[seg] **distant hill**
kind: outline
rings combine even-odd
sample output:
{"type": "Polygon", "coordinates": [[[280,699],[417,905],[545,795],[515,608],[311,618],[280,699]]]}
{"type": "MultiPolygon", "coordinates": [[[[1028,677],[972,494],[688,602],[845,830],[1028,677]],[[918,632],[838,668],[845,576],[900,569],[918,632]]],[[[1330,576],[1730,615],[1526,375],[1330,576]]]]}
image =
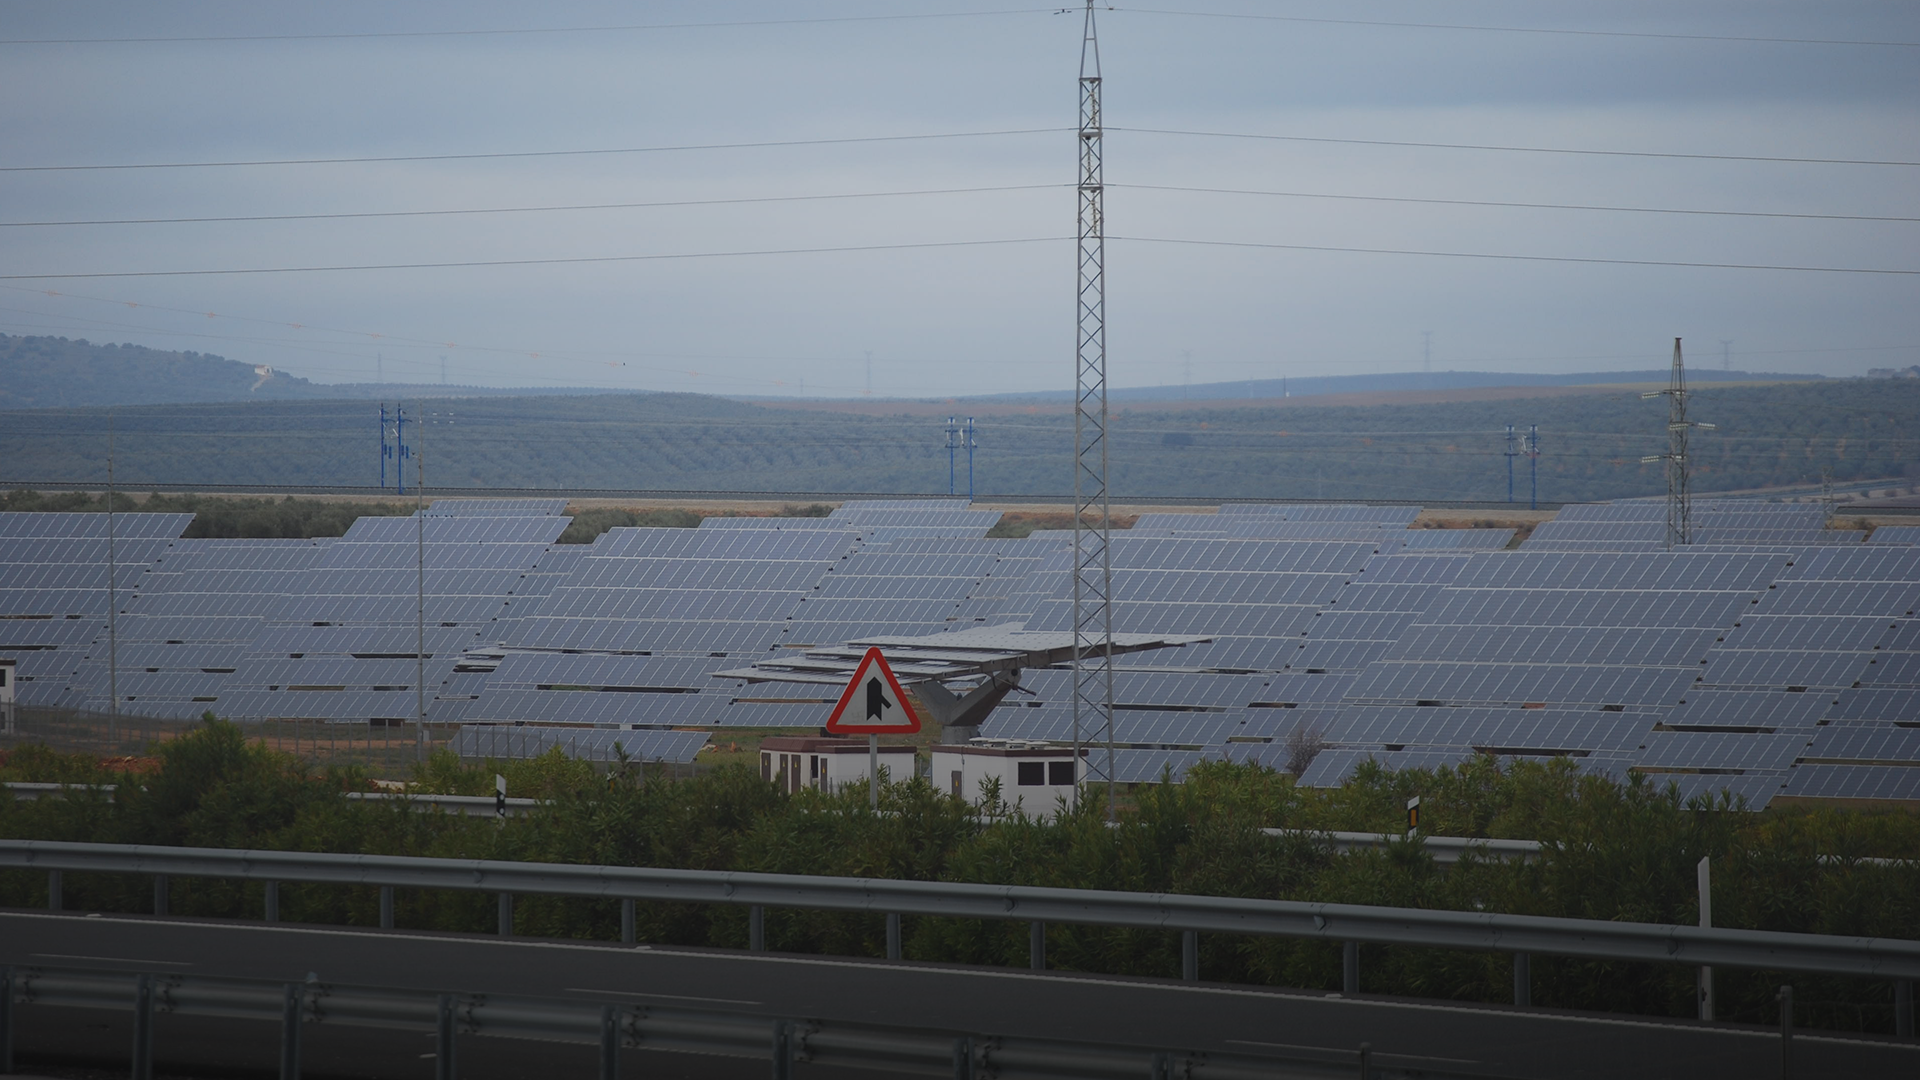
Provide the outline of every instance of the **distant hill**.
{"type": "MultiPolygon", "coordinates": [[[[1504,387],[1598,386],[1653,382],[1666,383],[1671,373],[1666,369],[1550,374],[1461,371],[1411,372],[1236,381],[1204,384],[1111,388],[1108,399],[1113,403],[1164,402],[1183,400],[1275,399],[1288,397],[1367,393],[1434,391],[1504,387]]],[[[1687,371],[1688,385],[1737,382],[1793,382],[1825,380],[1826,375],[1787,373],[1757,373],[1691,366],[1687,371]]],[[[1070,390],[987,395],[957,400],[992,402],[1037,402],[1072,401],[1070,390]]]]}
{"type": "MultiPolygon", "coordinates": [[[[1437,500],[1504,500],[1511,465],[1518,499],[1527,499],[1530,461],[1507,457],[1506,425],[1540,425],[1539,493],[1548,503],[1653,495],[1665,491],[1662,464],[1641,459],[1667,450],[1667,407],[1631,389],[1596,389],[1576,394],[1503,400],[1362,405],[1254,402],[1129,407],[1115,412],[1109,438],[1115,498],[1192,497],[1437,500]]],[[[424,439],[408,428],[430,487],[601,490],[938,493],[946,490],[948,471],[944,417],[779,409],[698,394],[483,398],[425,410],[424,439]]],[[[1920,380],[1835,379],[1766,385],[1702,387],[1690,402],[1689,416],[1718,426],[1695,436],[1691,451],[1697,492],[1810,484],[1920,475],[1920,380]]],[[[374,402],[333,400],[116,408],[117,478],[131,490],[144,484],[377,487],[381,476],[378,412],[374,402]]],[[[0,411],[0,484],[48,487],[104,481],[106,415],[98,408],[0,411]]],[[[983,418],[975,469],[980,497],[1062,494],[1071,490],[1072,416],[1062,409],[983,418]]],[[[966,459],[955,461],[958,487],[965,491],[966,459]]]]}
{"type": "Polygon", "coordinates": [[[304,400],[395,400],[407,398],[570,395],[617,392],[590,388],[544,389],[507,389],[453,385],[367,384],[318,384],[265,367],[203,353],[162,351],[134,345],[95,344],[84,339],[0,334],[0,410],[15,409],[304,400]]]}

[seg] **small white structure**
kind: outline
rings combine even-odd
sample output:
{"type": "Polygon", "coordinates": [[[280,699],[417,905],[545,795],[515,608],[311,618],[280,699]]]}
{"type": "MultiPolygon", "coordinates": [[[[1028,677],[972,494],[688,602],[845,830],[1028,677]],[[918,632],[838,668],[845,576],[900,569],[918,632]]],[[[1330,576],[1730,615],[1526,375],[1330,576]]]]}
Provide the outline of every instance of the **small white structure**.
{"type": "MultiPolygon", "coordinates": [[[[1052,814],[1063,797],[1069,809],[1077,803],[1079,772],[1075,765],[1072,747],[1040,741],[977,738],[965,744],[932,747],[932,777],[934,784],[967,801],[978,802],[983,796],[983,787],[989,780],[998,780],[1000,798],[1015,810],[1037,815],[1052,814]]],[[[1081,751],[1083,759],[1089,751],[1084,746],[1081,751]]]]}
{"type": "MultiPolygon", "coordinates": [[[[760,751],[763,780],[779,784],[784,793],[795,793],[805,787],[830,792],[851,784],[867,785],[869,781],[869,747],[865,738],[841,737],[801,737],[773,736],[762,740],[760,751]]],[[[916,748],[909,745],[881,745],[878,749],[879,763],[884,777],[890,782],[907,781],[916,775],[916,748]]]]}

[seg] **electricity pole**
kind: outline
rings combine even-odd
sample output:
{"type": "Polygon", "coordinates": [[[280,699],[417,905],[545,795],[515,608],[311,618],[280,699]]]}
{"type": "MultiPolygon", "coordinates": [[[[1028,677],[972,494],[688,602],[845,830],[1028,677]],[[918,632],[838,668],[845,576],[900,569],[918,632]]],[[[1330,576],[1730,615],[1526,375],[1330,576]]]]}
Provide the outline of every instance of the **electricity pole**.
{"type": "Polygon", "coordinates": [[[117,567],[114,459],[115,455],[115,413],[110,410],[108,415],[109,423],[109,443],[107,459],[108,490],[107,497],[107,535],[109,610],[108,614],[110,695],[109,714],[109,748],[117,748],[118,708],[117,679],[117,567]]]}
{"type": "Polygon", "coordinates": [[[1514,499],[1514,459],[1518,454],[1515,448],[1516,440],[1515,426],[1509,422],[1506,428],[1506,445],[1505,456],[1507,460],[1507,502],[1512,503],[1514,499]]]}
{"type": "Polygon", "coordinates": [[[1080,87],[1076,389],[1073,533],[1073,752],[1076,771],[1081,768],[1083,742],[1105,741],[1108,814],[1112,819],[1116,807],[1113,711],[1110,509],[1108,486],[1108,414],[1104,312],[1104,203],[1101,80],[1093,0],[1086,1],[1079,83],[1080,87]]]}
{"type": "Polygon", "coordinates": [[[427,737],[424,698],[424,468],[424,416],[416,416],[416,423],[419,428],[415,441],[419,444],[414,455],[417,470],[416,485],[417,578],[416,695],[417,723],[416,742],[416,755],[418,760],[424,762],[427,755],[427,737]]]}
{"type": "Polygon", "coordinates": [[[1691,544],[1689,435],[1692,428],[1714,429],[1714,425],[1688,421],[1686,413],[1687,396],[1681,338],[1675,337],[1669,389],[1642,394],[1643,400],[1664,396],[1669,399],[1669,417],[1667,426],[1669,445],[1667,454],[1642,457],[1642,463],[1665,461],[1667,482],[1667,514],[1665,543],[1668,549],[1691,544]]]}

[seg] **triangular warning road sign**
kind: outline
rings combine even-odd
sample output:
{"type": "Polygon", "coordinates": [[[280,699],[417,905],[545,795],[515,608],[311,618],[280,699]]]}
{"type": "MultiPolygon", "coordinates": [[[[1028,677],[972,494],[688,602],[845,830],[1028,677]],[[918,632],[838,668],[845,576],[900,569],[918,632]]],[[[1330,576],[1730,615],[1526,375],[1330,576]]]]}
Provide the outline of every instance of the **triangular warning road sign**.
{"type": "Polygon", "coordinates": [[[903,734],[921,731],[921,723],[878,646],[867,650],[835,707],[825,729],[831,734],[903,734]]]}

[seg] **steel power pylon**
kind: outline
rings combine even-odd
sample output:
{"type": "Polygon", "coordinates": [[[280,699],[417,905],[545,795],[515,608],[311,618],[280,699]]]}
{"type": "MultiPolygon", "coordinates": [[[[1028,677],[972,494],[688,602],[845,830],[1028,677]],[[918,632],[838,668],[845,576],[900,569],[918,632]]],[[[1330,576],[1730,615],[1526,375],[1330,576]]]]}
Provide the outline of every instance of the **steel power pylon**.
{"type": "Polygon", "coordinates": [[[1691,544],[1689,433],[1692,428],[1712,429],[1714,425],[1688,421],[1686,413],[1686,388],[1681,338],[1675,337],[1669,389],[1644,393],[1642,398],[1669,397],[1669,417],[1668,424],[1669,446],[1667,454],[1642,457],[1643,464],[1662,460],[1666,463],[1667,491],[1666,548],[1691,544]]]}
{"type": "Polygon", "coordinates": [[[1507,460],[1507,502],[1512,503],[1514,499],[1514,458],[1520,455],[1516,448],[1516,435],[1514,425],[1508,424],[1506,428],[1506,445],[1505,456],[1507,460]]]}
{"type": "Polygon", "coordinates": [[[1112,578],[1108,476],[1108,416],[1104,314],[1104,221],[1101,80],[1093,0],[1086,1],[1079,83],[1080,88],[1076,393],[1073,536],[1073,749],[1076,768],[1081,767],[1083,744],[1106,744],[1105,770],[1110,818],[1115,811],[1113,697],[1110,646],[1112,638],[1112,578]]]}

